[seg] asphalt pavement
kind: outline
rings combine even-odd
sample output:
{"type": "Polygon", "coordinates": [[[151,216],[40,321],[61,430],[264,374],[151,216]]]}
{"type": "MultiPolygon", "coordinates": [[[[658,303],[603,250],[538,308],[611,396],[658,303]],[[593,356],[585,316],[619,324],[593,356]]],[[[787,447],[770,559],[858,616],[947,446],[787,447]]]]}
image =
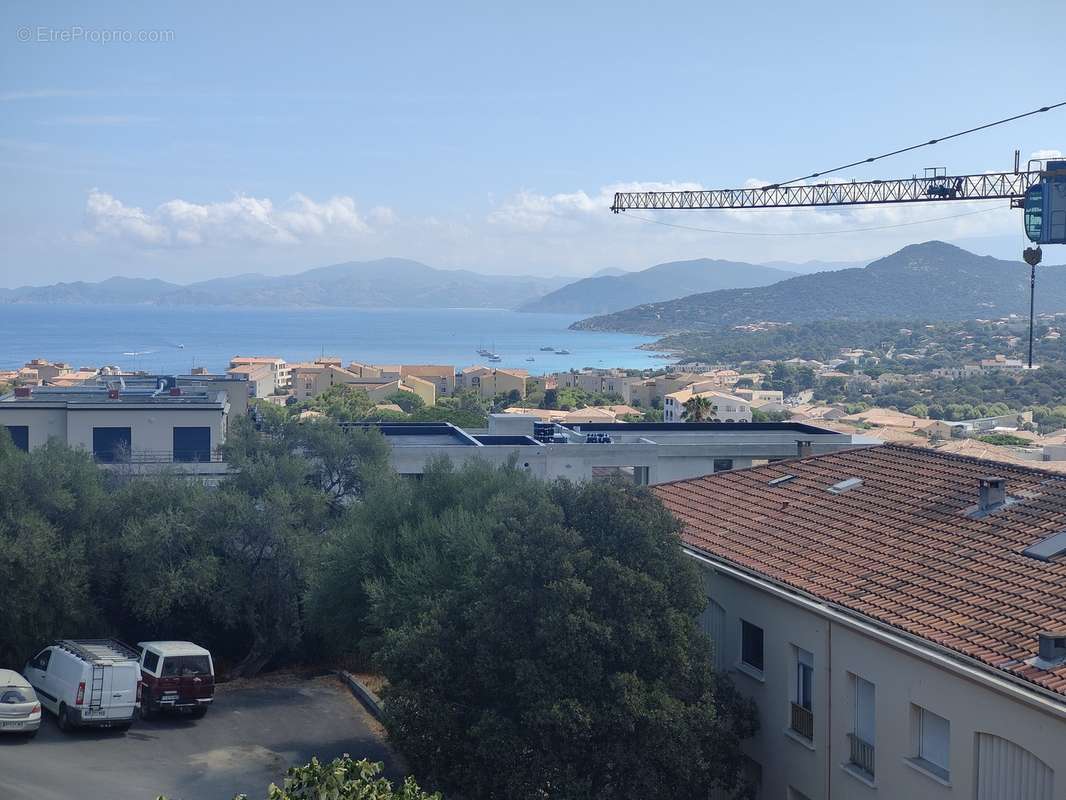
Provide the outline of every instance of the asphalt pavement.
{"type": "Polygon", "coordinates": [[[153,800],[162,793],[172,800],[231,800],[236,793],[245,792],[254,800],[265,798],[268,784],[281,781],[287,766],[308,762],[313,755],[324,761],[348,752],[352,757],[384,762],[390,774],[396,762],[384,743],[381,729],[336,678],[329,676],[309,679],[287,676],[218,685],[214,705],[202,720],[165,716],[146,722],[138,719],[127,733],[87,729],[65,734],[58,730],[53,716],[46,712],[40,732],[32,741],[16,735],[0,735],[0,799],[5,800],[153,800]]]}

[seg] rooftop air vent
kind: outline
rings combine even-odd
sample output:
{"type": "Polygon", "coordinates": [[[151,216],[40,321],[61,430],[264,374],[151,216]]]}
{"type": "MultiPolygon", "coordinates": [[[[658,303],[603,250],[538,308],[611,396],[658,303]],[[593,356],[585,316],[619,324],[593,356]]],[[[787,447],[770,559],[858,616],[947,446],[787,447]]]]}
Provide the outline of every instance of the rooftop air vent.
{"type": "Polygon", "coordinates": [[[979,479],[979,498],[978,511],[987,512],[1002,506],[1007,502],[1006,479],[999,477],[984,477],[979,479]]]}
{"type": "Polygon", "coordinates": [[[1040,661],[1054,663],[1066,660],[1066,631],[1061,631],[1057,632],[1040,632],[1038,635],[1038,647],[1039,645],[1038,657],[1040,661]]]}
{"type": "Polygon", "coordinates": [[[1049,561],[1058,556],[1066,555],[1066,531],[1060,531],[1024,549],[1022,554],[1043,561],[1049,561]]]}
{"type": "Polygon", "coordinates": [[[792,474],[787,474],[770,480],[768,483],[769,486],[778,486],[789,482],[795,479],[796,476],[792,474]]]}
{"type": "Polygon", "coordinates": [[[862,485],[862,479],[856,477],[852,477],[837,483],[829,487],[827,491],[832,494],[841,494],[854,488],[862,485]]]}
{"type": "Polygon", "coordinates": [[[32,392],[31,387],[27,386],[21,386],[15,388],[15,397],[20,398],[29,398],[32,392]]]}

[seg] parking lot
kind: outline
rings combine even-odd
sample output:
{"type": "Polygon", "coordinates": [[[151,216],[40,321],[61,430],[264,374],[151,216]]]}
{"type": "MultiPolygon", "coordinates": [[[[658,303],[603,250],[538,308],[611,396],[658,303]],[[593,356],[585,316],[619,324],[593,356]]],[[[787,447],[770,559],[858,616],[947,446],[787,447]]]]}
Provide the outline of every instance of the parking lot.
{"type": "Polygon", "coordinates": [[[0,797],[9,800],[152,800],[161,793],[173,800],[230,800],[237,792],[245,792],[254,800],[265,797],[267,784],[280,781],[287,766],[308,762],[313,755],[326,761],[344,753],[385,762],[387,772],[394,763],[382,739],[380,728],[336,678],[327,676],[309,679],[287,676],[217,686],[215,705],[201,721],[166,716],[147,722],[138,719],[126,734],[104,730],[79,730],[71,734],[60,733],[53,716],[46,713],[39,735],[31,741],[19,736],[0,735],[0,797]]]}

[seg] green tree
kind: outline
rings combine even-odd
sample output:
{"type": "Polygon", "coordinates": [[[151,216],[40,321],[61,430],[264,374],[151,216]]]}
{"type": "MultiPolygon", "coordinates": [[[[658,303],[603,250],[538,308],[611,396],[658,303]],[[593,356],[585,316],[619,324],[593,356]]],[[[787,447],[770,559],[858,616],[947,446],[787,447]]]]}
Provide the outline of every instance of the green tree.
{"type": "Polygon", "coordinates": [[[918,402],[906,409],[906,413],[915,416],[923,418],[930,418],[930,408],[924,403],[918,402]]]}
{"type": "Polygon", "coordinates": [[[703,796],[712,786],[737,787],[742,768],[740,741],[755,732],[753,705],[741,699],[728,679],[712,672],[709,645],[694,623],[706,602],[696,566],[681,553],[677,522],[647,490],[629,485],[601,483],[545,485],[513,466],[493,473],[483,466],[454,470],[440,465],[430,471],[408,500],[416,509],[387,512],[379,536],[400,535],[405,558],[393,558],[368,586],[370,617],[382,643],[377,655],[390,683],[387,698],[389,736],[441,787],[470,798],[539,797],[619,800],[703,796]]]}
{"type": "MultiPolygon", "coordinates": [[[[305,766],[288,768],[282,787],[271,784],[267,791],[266,800],[442,800],[439,793],[430,794],[422,790],[412,777],[408,776],[402,785],[394,788],[393,784],[380,776],[384,764],[370,762],[366,760],[353,761],[347,754],[324,765],[315,757],[305,766]]],[[[239,794],[233,800],[249,800],[247,795],[239,794]]],[[[168,800],[161,795],[157,800],[168,800]]]]}
{"type": "Polygon", "coordinates": [[[91,545],[108,531],[99,523],[108,500],[102,474],[88,455],[51,442],[27,454],[15,448],[6,431],[0,427],[0,587],[0,661],[13,665],[22,664],[41,644],[72,631],[101,623],[91,584],[91,545]]]}
{"type": "Polygon", "coordinates": [[[398,406],[406,413],[413,413],[425,407],[425,402],[421,396],[409,391],[402,390],[394,392],[385,398],[385,402],[394,404],[398,406]]]}
{"type": "Polygon", "coordinates": [[[686,422],[697,423],[706,421],[713,416],[712,404],[709,398],[699,395],[695,395],[686,400],[683,406],[684,410],[682,416],[686,422]]]}

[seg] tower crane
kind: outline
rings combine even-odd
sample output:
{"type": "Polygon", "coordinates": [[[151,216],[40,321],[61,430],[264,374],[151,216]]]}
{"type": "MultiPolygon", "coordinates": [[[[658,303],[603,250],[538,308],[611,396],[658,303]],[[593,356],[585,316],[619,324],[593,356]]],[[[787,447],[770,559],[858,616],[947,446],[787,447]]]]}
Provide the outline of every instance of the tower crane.
{"type": "MultiPolygon", "coordinates": [[[[944,167],[927,168],[922,177],[883,180],[798,183],[802,180],[822,178],[827,174],[942,141],[935,139],[914,146],[794,180],[752,188],[674,191],[620,192],[615,194],[611,210],[616,213],[632,210],[704,210],[852,206],[908,203],[995,200],[1009,200],[1012,208],[1022,208],[1025,236],[1038,246],[1026,248],[1023,257],[1030,267],[1029,369],[1033,362],[1033,328],[1035,269],[1042,257],[1041,244],[1066,244],[1066,160],[1032,159],[1023,172],[1020,168],[1020,154],[1016,150],[1013,172],[948,175],[944,167]]],[[[944,138],[950,138],[1065,105],[1061,103],[944,138]]]]}

